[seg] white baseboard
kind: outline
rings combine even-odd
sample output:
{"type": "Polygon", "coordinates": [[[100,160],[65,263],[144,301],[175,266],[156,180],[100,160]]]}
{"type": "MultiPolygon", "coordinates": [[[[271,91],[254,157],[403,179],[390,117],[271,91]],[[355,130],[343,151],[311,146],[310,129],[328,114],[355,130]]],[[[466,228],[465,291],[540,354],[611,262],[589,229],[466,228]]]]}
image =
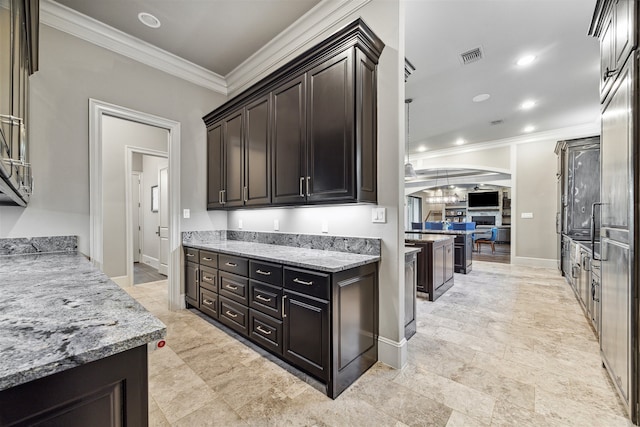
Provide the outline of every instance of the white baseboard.
{"type": "Polygon", "coordinates": [[[150,266],[156,269],[158,269],[159,265],[159,259],[151,257],[147,255],[143,254],[141,258],[141,262],[150,266]]]}
{"type": "Polygon", "coordinates": [[[519,257],[517,256],[512,259],[511,263],[515,265],[535,267],[550,268],[557,268],[557,259],[547,259],[527,257],[519,257]]]}
{"type": "Polygon", "coordinates": [[[124,275],[126,276],[112,277],[110,279],[117,284],[122,287],[128,287],[133,285],[129,282],[129,280],[128,276],[124,275]]]}
{"type": "Polygon", "coordinates": [[[380,336],[378,338],[378,360],[383,363],[395,369],[401,369],[407,364],[407,340],[404,338],[399,342],[394,341],[384,337],[380,336]]]}

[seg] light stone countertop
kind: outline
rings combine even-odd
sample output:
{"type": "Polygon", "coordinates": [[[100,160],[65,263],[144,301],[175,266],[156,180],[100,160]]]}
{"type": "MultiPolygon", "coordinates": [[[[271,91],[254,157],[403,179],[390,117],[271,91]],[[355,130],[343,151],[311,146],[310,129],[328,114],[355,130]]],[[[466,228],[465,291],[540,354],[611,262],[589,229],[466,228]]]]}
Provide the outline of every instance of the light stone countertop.
{"type": "Polygon", "coordinates": [[[74,253],[49,253],[0,257],[0,361],[0,391],[9,388],[131,349],[165,337],[166,332],[165,325],[91,264],[84,256],[74,253]]]}
{"type": "Polygon", "coordinates": [[[380,261],[380,256],[358,254],[325,250],[257,243],[233,240],[222,240],[217,242],[201,243],[191,242],[187,243],[183,242],[183,246],[250,258],[260,260],[284,264],[289,266],[305,268],[326,272],[333,273],[380,261]]]}
{"type": "Polygon", "coordinates": [[[455,239],[452,236],[444,234],[408,233],[405,236],[405,242],[409,241],[410,242],[437,242],[455,239]]]}
{"type": "Polygon", "coordinates": [[[406,230],[405,233],[435,234],[456,235],[469,235],[475,233],[483,233],[487,231],[477,229],[473,230],[454,230],[451,229],[447,230],[406,230]]]}

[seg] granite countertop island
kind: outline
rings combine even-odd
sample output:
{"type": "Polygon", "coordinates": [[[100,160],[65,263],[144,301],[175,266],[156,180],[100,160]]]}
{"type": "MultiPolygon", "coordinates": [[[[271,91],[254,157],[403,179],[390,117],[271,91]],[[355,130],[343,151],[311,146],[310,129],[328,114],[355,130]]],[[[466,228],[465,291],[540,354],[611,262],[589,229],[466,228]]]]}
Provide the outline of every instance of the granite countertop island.
{"type": "Polygon", "coordinates": [[[410,241],[431,242],[438,242],[447,240],[455,238],[449,235],[445,235],[445,233],[436,234],[412,233],[407,233],[405,236],[405,245],[407,241],[412,242],[410,241]]]}
{"type": "Polygon", "coordinates": [[[3,362],[0,368],[0,391],[114,355],[165,337],[166,326],[156,318],[80,254],[69,252],[0,256],[0,358],[3,362]]]}
{"type": "Polygon", "coordinates": [[[199,242],[195,241],[183,242],[183,246],[199,249],[209,250],[227,254],[240,256],[297,267],[306,268],[332,273],[339,272],[379,261],[380,255],[371,255],[298,247],[233,240],[222,240],[213,242],[199,242]]]}
{"type": "Polygon", "coordinates": [[[456,230],[451,229],[447,230],[408,230],[404,232],[407,234],[415,233],[418,234],[428,234],[461,235],[470,235],[476,233],[486,233],[486,230],[481,230],[477,229],[473,230],[456,230]]]}

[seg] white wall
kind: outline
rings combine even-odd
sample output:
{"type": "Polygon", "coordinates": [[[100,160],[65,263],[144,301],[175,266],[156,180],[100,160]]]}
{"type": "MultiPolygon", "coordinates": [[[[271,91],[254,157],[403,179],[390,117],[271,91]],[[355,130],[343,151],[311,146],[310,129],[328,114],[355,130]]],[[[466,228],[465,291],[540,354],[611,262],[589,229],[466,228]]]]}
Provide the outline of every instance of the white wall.
{"type": "Polygon", "coordinates": [[[238,219],[243,219],[243,229],[253,231],[273,231],[273,219],[280,219],[280,231],[304,233],[321,234],[322,219],[328,220],[329,234],[365,237],[377,237],[382,239],[382,260],[380,266],[380,360],[392,366],[400,367],[405,356],[406,344],[403,325],[404,313],[403,297],[404,267],[404,198],[402,169],[404,122],[404,14],[402,3],[383,0],[373,0],[358,11],[317,36],[313,44],[319,42],[358,17],[362,18],[386,45],[381,56],[378,67],[378,205],[387,208],[387,224],[371,224],[371,205],[247,210],[232,211],[228,213],[228,229],[238,229],[238,219]]]}
{"type": "Polygon", "coordinates": [[[142,156],[143,164],[143,200],[142,204],[143,214],[143,245],[142,262],[145,262],[157,268],[157,264],[153,264],[159,260],[159,237],[156,233],[160,224],[159,215],[159,211],[152,213],[151,206],[151,187],[158,185],[159,177],[159,168],[166,167],[168,163],[167,159],[148,155],[142,156]]]}
{"type": "Polygon", "coordinates": [[[201,118],[226,100],[224,96],[147,66],[42,24],[40,34],[40,70],[31,77],[30,110],[30,154],[35,182],[35,191],[27,208],[0,206],[0,237],[22,237],[70,234],[79,236],[79,251],[89,255],[89,192],[88,99],[92,98],[178,121],[181,125],[181,207],[191,209],[191,219],[181,219],[181,228],[185,230],[220,228],[226,223],[226,214],[206,212],[206,130],[201,118]]]}

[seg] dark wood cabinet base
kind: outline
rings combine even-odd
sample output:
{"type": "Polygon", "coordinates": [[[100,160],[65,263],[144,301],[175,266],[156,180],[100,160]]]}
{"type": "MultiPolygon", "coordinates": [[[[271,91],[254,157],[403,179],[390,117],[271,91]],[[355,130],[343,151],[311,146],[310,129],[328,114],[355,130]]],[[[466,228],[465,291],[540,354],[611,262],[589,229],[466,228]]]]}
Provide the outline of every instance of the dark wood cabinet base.
{"type": "Polygon", "coordinates": [[[0,392],[0,426],[24,426],[38,425],[76,427],[144,426],[148,426],[148,389],[147,346],[143,345],[124,352],[11,388],[0,392]]]}

